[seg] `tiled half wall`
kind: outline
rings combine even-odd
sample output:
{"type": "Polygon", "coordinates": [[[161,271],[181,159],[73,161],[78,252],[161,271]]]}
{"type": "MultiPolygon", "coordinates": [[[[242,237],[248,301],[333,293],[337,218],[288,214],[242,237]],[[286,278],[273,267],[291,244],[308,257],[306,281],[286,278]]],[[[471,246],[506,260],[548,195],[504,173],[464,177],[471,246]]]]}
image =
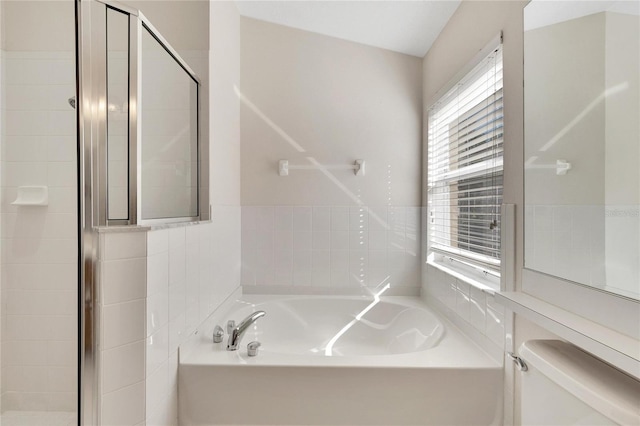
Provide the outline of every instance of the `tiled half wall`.
{"type": "Polygon", "coordinates": [[[214,210],[215,222],[157,230],[130,232],[108,232],[100,234],[99,263],[100,311],[99,318],[101,331],[99,357],[100,382],[99,425],[177,425],[177,384],[178,348],[185,340],[239,285],[239,248],[240,215],[238,206],[217,206],[214,210]]]}

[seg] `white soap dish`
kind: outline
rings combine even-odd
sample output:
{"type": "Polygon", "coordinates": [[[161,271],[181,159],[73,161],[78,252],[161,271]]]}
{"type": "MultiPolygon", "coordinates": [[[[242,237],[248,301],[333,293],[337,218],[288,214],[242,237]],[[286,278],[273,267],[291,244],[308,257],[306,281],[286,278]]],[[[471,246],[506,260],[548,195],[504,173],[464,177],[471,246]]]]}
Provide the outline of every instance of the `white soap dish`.
{"type": "Polygon", "coordinates": [[[12,205],[25,206],[48,206],[48,186],[22,186],[17,188],[17,197],[15,201],[11,203],[12,205]]]}

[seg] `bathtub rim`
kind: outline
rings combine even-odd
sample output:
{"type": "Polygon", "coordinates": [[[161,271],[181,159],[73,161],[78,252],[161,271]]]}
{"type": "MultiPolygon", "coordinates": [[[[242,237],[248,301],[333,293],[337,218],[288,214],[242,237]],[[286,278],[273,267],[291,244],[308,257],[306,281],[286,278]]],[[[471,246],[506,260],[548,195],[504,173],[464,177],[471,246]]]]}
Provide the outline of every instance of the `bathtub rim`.
{"type": "MultiPolygon", "coordinates": [[[[280,297],[267,297],[263,295],[243,295],[239,303],[234,306],[220,325],[224,327],[226,320],[232,319],[238,323],[252,312],[260,310],[268,313],[272,310],[286,309],[291,308],[295,316],[301,315],[300,321],[314,323],[318,314],[323,315],[334,300],[346,309],[338,308],[335,312],[342,317],[346,314],[352,320],[360,314],[366,314],[361,318],[364,324],[371,323],[375,329],[377,315],[373,312],[388,309],[394,312],[388,319],[394,320],[401,314],[418,315],[421,324],[417,326],[420,333],[425,333],[426,340],[423,344],[424,348],[419,350],[401,349],[394,353],[364,353],[360,355],[349,354],[336,356],[374,356],[397,355],[416,352],[422,352],[438,345],[445,332],[445,326],[434,312],[423,305],[414,303],[414,299],[391,297],[379,298],[377,301],[371,297],[359,296],[295,295],[288,295],[280,297]]],[[[271,332],[264,334],[262,344],[272,341],[273,345],[264,345],[261,351],[272,354],[304,356],[326,356],[320,352],[312,354],[305,352],[318,344],[322,340],[329,340],[334,332],[338,331],[343,325],[354,326],[356,339],[361,335],[357,330],[362,326],[356,323],[349,324],[341,322],[332,325],[335,329],[328,334],[314,330],[313,325],[309,331],[297,331],[300,345],[293,351],[278,339],[291,337],[285,337],[288,323],[276,323],[281,329],[270,328],[271,332]]],[[[381,331],[379,332],[389,340],[400,337],[398,333],[408,330],[391,327],[391,334],[381,331]]],[[[345,334],[350,337],[338,340],[348,345],[353,342],[353,335],[345,334]]],[[[247,344],[252,339],[248,334],[244,339],[247,344]]],[[[294,320],[293,325],[296,329],[300,324],[294,320]]],[[[384,346],[373,345],[376,351],[384,346]]],[[[341,344],[337,344],[336,352],[340,351],[341,344]]]]}
{"type": "Polygon", "coordinates": [[[224,344],[213,344],[210,334],[216,324],[224,326],[227,318],[237,304],[237,300],[245,300],[254,303],[287,299],[308,299],[312,298],[335,299],[370,300],[368,296],[341,296],[292,294],[288,295],[254,294],[243,295],[242,288],[238,288],[193,332],[179,348],[179,365],[209,365],[232,366],[314,367],[407,368],[435,368],[454,369],[503,368],[500,364],[468,337],[435,307],[428,304],[422,298],[414,296],[385,296],[380,298],[383,301],[410,307],[426,309],[438,319],[445,329],[444,334],[437,346],[422,351],[389,355],[338,356],[332,357],[264,352],[255,357],[248,357],[244,349],[247,342],[243,342],[242,348],[237,351],[227,351],[224,344]]]}

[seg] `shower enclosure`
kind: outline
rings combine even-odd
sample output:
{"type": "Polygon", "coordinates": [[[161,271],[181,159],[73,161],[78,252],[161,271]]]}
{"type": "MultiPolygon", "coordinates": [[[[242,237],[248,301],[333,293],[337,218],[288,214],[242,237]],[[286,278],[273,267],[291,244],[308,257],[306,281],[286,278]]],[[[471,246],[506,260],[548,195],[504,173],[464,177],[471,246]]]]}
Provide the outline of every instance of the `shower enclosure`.
{"type": "Polygon", "coordinates": [[[2,299],[1,316],[1,425],[28,424],[68,425],[77,423],[78,379],[78,242],[76,113],[67,100],[76,93],[75,28],[75,4],[73,0],[46,2],[0,1],[2,39],[0,54],[2,112],[0,120],[1,170],[1,279],[0,291],[2,299]]]}
{"type": "Polygon", "coordinates": [[[1,287],[1,387],[1,425],[28,424],[71,425],[77,422],[78,390],[78,267],[77,150],[76,112],[68,102],[76,93],[75,2],[71,0],[49,2],[1,0],[0,7],[2,36],[0,62],[2,108],[0,122],[1,170],[1,287]]]}
{"type": "Polygon", "coordinates": [[[0,0],[0,298],[0,425],[53,425],[98,424],[100,404],[97,346],[99,331],[97,308],[100,280],[97,268],[98,230],[113,227],[151,227],[169,222],[184,222],[208,218],[208,191],[200,182],[208,182],[208,170],[199,163],[208,146],[199,142],[199,78],[138,9],[91,0],[65,0],[43,1],[0,0]]]}

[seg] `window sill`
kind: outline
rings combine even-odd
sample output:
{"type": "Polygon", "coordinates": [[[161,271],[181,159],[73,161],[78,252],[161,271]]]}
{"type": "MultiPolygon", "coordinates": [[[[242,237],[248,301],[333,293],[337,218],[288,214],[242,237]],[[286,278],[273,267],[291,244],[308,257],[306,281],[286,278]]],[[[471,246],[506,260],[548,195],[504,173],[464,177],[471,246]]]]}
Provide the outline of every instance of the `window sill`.
{"type": "Polygon", "coordinates": [[[481,277],[481,273],[477,271],[471,273],[469,268],[463,268],[465,267],[449,264],[451,263],[436,260],[430,255],[426,263],[431,266],[444,272],[466,283],[475,287],[488,294],[493,295],[499,290],[500,283],[499,282],[499,278],[496,278],[494,283],[490,278],[481,277]]]}

